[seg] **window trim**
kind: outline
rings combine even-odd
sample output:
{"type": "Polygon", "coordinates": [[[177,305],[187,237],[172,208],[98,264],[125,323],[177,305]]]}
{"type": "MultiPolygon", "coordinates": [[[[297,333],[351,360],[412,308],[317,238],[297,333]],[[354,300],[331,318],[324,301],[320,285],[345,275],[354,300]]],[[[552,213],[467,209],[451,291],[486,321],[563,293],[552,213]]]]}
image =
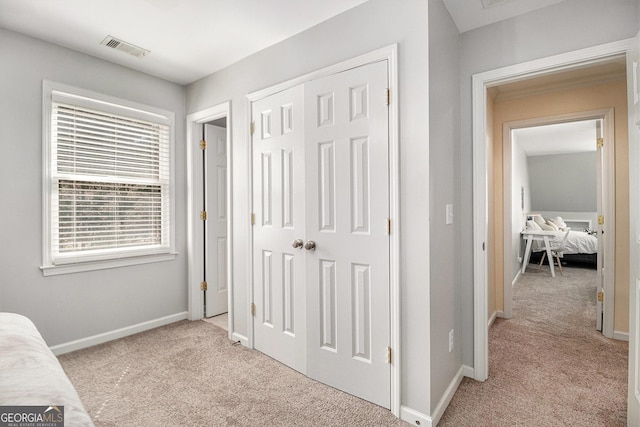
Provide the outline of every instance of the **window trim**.
{"type": "Polygon", "coordinates": [[[176,222],[175,207],[175,114],[169,111],[128,100],[43,79],[42,128],[43,165],[42,182],[43,212],[42,235],[42,264],[40,268],[44,276],[81,272],[174,260],[177,254],[175,250],[175,226],[176,222]],[[144,255],[135,254],[127,255],[126,250],[122,251],[121,256],[103,260],[81,260],[75,263],[53,264],[52,256],[51,228],[52,224],[51,213],[51,198],[52,194],[51,181],[53,174],[52,167],[53,163],[51,146],[52,142],[51,123],[52,108],[54,97],[54,92],[56,97],[64,97],[72,100],[80,106],[96,108],[96,104],[100,104],[100,108],[104,111],[129,115],[135,118],[153,119],[169,126],[169,204],[169,236],[170,242],[168,250],[159,253],[144,255]]]}

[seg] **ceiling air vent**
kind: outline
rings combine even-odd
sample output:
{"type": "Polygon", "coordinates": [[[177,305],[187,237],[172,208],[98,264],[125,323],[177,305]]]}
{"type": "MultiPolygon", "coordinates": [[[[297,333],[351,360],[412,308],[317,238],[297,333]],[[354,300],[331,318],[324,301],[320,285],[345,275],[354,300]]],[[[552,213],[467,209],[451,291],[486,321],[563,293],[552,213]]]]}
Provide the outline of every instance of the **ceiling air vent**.
{"type": "Polygon", "coordinates": [[[486,9],[494,7],[499,6],[512,0],[481,0],[484,9],[486,9]]]}
{"type": "Polygon", "coordinates": [[[151,52],[150,51],[138,47],[129,43],[123,41],[111,36],[107,36],[101,43],[101,45],[127,53],[134,56],[138,58],[142,58],[151,52]]]}

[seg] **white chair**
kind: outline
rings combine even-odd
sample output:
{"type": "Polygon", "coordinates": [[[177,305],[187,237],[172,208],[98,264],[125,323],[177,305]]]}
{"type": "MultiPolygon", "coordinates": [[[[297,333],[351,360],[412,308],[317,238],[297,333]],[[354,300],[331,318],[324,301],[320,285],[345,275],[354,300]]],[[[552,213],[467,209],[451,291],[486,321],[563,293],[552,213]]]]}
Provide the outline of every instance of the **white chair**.
{"type": "MultiPolygon", "coordinates": [[[[549,248],[552,256],[556,258],[557,262],[561,275],[563,275],[562,266],[560,259],[565,248],[567,239],[570,232],[570,230],[567,230],[559,244],[558,245],[555,239],[550,242],[551,247],[549,248]]],[[[538,267],[539,272],[547,255],[547,251],[544,251],[538,267]]],[[[554,262],[554,260],[550,258],[549,263],[554,262]]]]}

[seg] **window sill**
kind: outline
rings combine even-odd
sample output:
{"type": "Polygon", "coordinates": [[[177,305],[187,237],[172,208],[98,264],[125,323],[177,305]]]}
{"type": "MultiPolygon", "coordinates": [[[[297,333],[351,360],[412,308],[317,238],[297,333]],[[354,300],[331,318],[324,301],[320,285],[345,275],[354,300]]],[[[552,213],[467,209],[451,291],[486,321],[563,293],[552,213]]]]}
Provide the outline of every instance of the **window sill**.
{"type": "Polygon", "coordinates": [[[74,264],[54,265],[40,266],[43,276],[48,276],[59,275],[98,270],[116,268],[143,264],[159,262],[171,261],[175,260],[177,253],[167,253],[167,254],[143,256],[101,261],[86,262],[74,264]]]}

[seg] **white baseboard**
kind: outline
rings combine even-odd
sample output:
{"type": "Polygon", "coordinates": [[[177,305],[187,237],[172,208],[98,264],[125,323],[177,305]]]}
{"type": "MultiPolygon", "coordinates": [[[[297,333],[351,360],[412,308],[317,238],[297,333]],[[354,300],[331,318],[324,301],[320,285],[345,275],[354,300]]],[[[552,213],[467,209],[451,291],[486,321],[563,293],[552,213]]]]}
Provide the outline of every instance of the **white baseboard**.
{"type": "Polygon", "coordinates": [[[461,366],[449,385],[446,390],[435,409],[432,413],[431,419],[433,427],[437,425],[448,406],[462,380],[464,376],[464,366],[461,366]]]}
{"type": "Polygon", "coordinates": [[[237,342],[239,341],[243,346],[248,347],[248,339],[247,337],[237,333],[238,332],[233,332],[232,334],[231,332],[229,337],[232,341],[237,342]]]}
{"type": "Polygon", "coordinates": [[[431,417],[420,412],[405,406],[401,406],[400,413],[400,418],[404,421],[410,423],[411,425],[423,427],[433,427],[437,425],[449,404],[455,393],[463,378],[470,368],[464,364],[456,374],[442,396],[431,417]]]}
{"type": "Polygon", "coordinates": [[[463,373],[464,377],[468,377],[474,379],[475,377],[475,372],[474,368],[467,365],[463,365],[463,373]]]}
{"type": "Polygon", "coordinates": [[[186,319],[187,319],[187,311],[171,315],[130,326],[80,339],[50,347],[55,356],[89,347],[106,342],[148,330],[186,319]]]}
{"type": "Polygon", "coordinates": [[[516,284],[522,273],[521,269],[519,269],[516,276],[513,280],[512,283],[512,288],[516,284]]]}
{"type": "Polygon", "coordinates": [[[426,415],[405,406],[401,406],[400,411],[400,419],[414,426],[427,427],[432,427],[433,425],[430,417],[426,415]]]}
{"type": "Polygon", "coordinates": [[[627,332],[614,331],[613,336],[614,339],[618,340],[627,341],[628,343],[629,339],[629,333],[627,332]]]}
{"type": "Polygon", "coordinates": [[[488,329],[490,329],[495,320],[498,313],[497,311],[494,311],[490,318],[488,322],[488,329]]]}

